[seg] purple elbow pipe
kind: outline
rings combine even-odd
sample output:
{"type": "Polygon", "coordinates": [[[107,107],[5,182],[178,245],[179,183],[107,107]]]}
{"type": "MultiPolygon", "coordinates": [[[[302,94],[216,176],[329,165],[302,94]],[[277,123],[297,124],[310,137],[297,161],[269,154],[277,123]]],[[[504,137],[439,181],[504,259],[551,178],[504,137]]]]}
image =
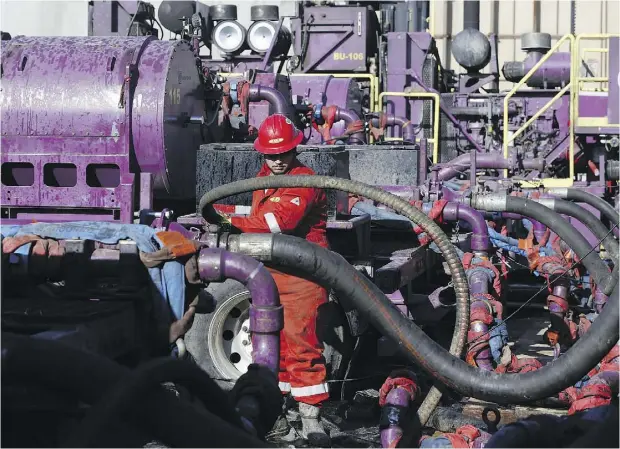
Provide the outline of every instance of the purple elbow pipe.
{"type": "MultiPolygon", "coordinates": [[[[338,107],[336,112],[335,119],[337,121],[343,120],[345,123],[345,129],[351,124],[357,121],[361,121],[360,117],[353,110],[343,109],[338,107]]],[[[358,144],[366,144],[366,137],[363,131],[358,132],[354,133],[349,136],[349,143],[358,144]]]]}
{"type": "Polygon", "coordinates": [[[443,210],[443,218],[450,221],[463,220],[471,225],[473,232],[471,240],[471,249],[474,251],[489,251],[491,248],[487,224],[482,213],[468,206],[457,203],[447,203],[443,210]]]}
{"type": "Polygon", "coordinates": [[[258,261],[246,255],[229,252],[219,248],[208,248],[200,251],[198,263],[199,274],[202,280],[217,282],[227,279],[234,279],[247,287],[251,294],[252,302],[250,309],[250,328],[252,333],[253,357],[253,362],[266,367],[277,375],[279,371],[280,349],[280,332],[283,328],[284,321],[283,308],[280,304],[279,295],[275,282],[266,268],[258,261]]]}
{"type": "Polygon", "coordinates": [[[280,114],[291,119],[291,115],[289,105],[282,93],[276,89],[270,87],[252,84],[249,89],[249,100],[253,102],[262,101],[266,101],[270,104],[274,114],[280,114]]]}
{"type": "MultiPolygon", "coordinates": [[[[440,169],[438,173],[438,180],[443,181],[450,180],[462,172],[469,169],[471,165],[471,156],[468,154],[463,154],[444,164],[444,168],[440,169]]],[[[476,166],[479,168],[506,169],[512,168],[513,165],[511,160],[505,159],[501,153],[482,153],[476,155],[476,166]]],[[[523,167],[526,169],[544,170],[544,162],[540,159],[528,159],[522,161],[523,167]]]]}
{"type": "MultiPolygon", "coordinates": [[[[397,131],[394,132],[395,137],[400,137],[406,142],[415,143],[415,138],[414,127],[412,123],[405,118],[391,114],[385,114],[387,126],[396,126],[400,127],[401,131],[399,136],[397,131]]],[[[371,124],[375,127],[380,127],[380,118],[371,118],[371,124]]]]}

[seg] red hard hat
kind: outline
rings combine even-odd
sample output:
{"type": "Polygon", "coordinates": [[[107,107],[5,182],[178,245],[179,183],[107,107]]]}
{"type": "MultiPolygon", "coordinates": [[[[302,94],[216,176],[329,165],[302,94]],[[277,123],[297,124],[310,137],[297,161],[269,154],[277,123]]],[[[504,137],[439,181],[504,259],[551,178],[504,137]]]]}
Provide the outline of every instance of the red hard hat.
{"type": "Polygon", "coordinates": [[[292,150],[300,144],[303,139],[303,133],[297,129],[291,120],[280,114],[275,114],[266,118],[259,128],[258,137],[254,142],[254,148],[259,152],[265,154],[281,154],[292,150]]]}

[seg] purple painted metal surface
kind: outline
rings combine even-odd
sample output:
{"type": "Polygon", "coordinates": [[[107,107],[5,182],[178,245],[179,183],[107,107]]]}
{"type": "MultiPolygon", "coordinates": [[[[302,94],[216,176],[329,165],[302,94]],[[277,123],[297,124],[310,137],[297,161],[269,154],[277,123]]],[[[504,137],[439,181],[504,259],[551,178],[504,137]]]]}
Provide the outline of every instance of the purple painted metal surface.
{"type": "MultiPolygon", "coordinates": [[[[457,157],[446,164],[442,164],[444,167],[438,172],[438,180],[444,181],[452,179],[460,173],[469,169],[471,164],[471,157],[468,153],[457,157]]],[[[478,168],[508,169],[513,168],[515,164],[509,159],[505,159],[501,153],[484,153],[476,155],[476,164],[478,168]]],[[[538,159],[527,159],[522,162],[525,169],[542,169],[542,161],[538,159]]]]}
{"type": "MultiPolygon", "coordinates": [[[[384,448],[391,448],[396,447],[403,435],[403,429],[398,425],[393,424],[384,429],[381,429],[380,434],[381,446],[384,448]]],[[[395,387],[386,395],[386,405],[390,405],[399,407],[408,408],[411,400],[411,394],[403,388],[395,387]]]]}
{"type": "Polygon", "coordinates": [[[280,304],[278,291],[274,280],[263,264],[248,256],[229,252],[219,248],[202,249],[199,255],[198,266],[201,280],[218,282],[227,279],[233,279],[239,281],[249,289],[252,300],[250,308],[250,327],[252,335],[253,356],[253,362],[265,366],[277,375],[279,371],[280,349],[280,331],[284,328],[283,308],[280,304]]]}
{"type": "Polygon", "coordinates": [[[302,48],[302,39],[295,39],[295,55],[305,55],[299,68],[300,72],[367,72],[367,58],[371,56],[368,51],[368,45],[374,41],[368,36],[374,36],[374,24],[376,20],[371,16],[375,13],[370,7],[362,6],[356,7],[350,6],[344,7],[313,6],[304,8],[302,19],[292,19],[292,31],[297,35],[305,34],[308,42],[305,54],[302,48]]]}
{"type": "Polygon", "coordinates": [[[188,44],[181,42],[156,41],[152,38],[19,37],[8,42],[3,52],[2,141],[2,170],[5,175],[15,169],[18,176],[4,176],[1,203],[6,212],[4,218],[20,218],[20,211],[29,213],[32,208],[45,215],[47,221],[62,220],[64,214],[110,215],[114,221],[133,222],[133,192],[141,186],[136,171],[156,173],[155,191],[177,196],[194,195],[194,180],[186,174],[195,172],[195,152],[198,146],[196,129],[166,122],[168,117],[185,113],[189,116],[204,108],[201,100],[191,96],[199,86],[198,73],[188,44]],[[138,167],[132,165],[134,157],[138,167]]]}
{"type": "MultiPolygon", "coordinates": [[[[477,298],[477,295],[483,295],[488,294],[488,287],[491,280],[487,274],[481,270],[472,269],[467,271],[468,280],[470,289],[470,293],[473,298],[477,298]]],[[[486,370],[493,371],[492,357],[488,343],[484,344],[485,349],[477,351],[475,358],[477,366],[482,369],[486,370]]],[[[475,314],[477,309],[483,310],[480,314],[488,314],[488,306],[486,302],[479,299],[473,299],[470,308],[471,315],[475,314]]],[[[480,333],[484,333],[488,331],[488,325],[480,321],[472,321],[470,324],[470,331],[476,334],[480,333]]],[[[482,346],[481,341],[477,341],[476,347],[482,346]]]]}
{"type": "MultiPolygon", "coordinates": [[[[337,78],[327,75],[305,76],[296,76],[292,75],[290,78],[291,89],[293,96],[299,98],[298,102],[315,105],[332,106],[336,106],[344,109],[348,109],[348,99],[356,93],[359,89],[356,81],[350,78],[337,78]]],[[[319,132],[311,127],[304,130],[305,140],[305,144],[318,144],[322,143],[322,138],[319,132]]],[[[346,127],[344,121],[339,121],[334,123],[332,130],[332,135],[336,136],[343,135],[346,127]]]]}
{"type": "Polygon", "coordinates": [[[489,251],[491,248],[486,221],[483,216],[482,213],[470,207],[457,203],[447,203],[443,210],[443,218],[449,221],[462,220],[470,224],[473,231],[471,239],[471,249],[474,251],[489,251]]]}

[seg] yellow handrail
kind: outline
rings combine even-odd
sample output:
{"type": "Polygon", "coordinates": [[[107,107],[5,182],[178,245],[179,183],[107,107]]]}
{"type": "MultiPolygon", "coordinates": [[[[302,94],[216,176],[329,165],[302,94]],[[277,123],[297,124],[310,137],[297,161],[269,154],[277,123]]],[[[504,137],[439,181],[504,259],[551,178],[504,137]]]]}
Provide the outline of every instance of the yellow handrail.
{"type": "Polygon", "coordinates": [[[291,74],[290,77],[296,76],[300,77],[304,76],[307,77],[332,76],[336,78],[347,78],[370,79],[370,112],[377,112],[378,103],[379,95],[378,77],[372,74],[364,73],[313,73],[309,74],[305,73],[303,74],[291,74]]]}
{"type": "MultiPolygon", "coordinates": [[[[562,179],[544,179],[544,185],[550,187],[569,187],[573,185],[574,171],[574,109],[572,106],[575,89],[570,87],[574,85],[575,71],[573,62],[571,59],[570,82],[562,89],[533,116],[529,120],[510,136],[508,122],[509,100],[560,47],[566,41],[570,41],[571,47],[571,52],[574,56],[575,44],[575,37],[571,34],[567,34],[560,39],[532,68],[513,88],[504,98],[503,125],[503,150],[505,159],[509,157],[509,144],[518,136],[556,101],[570,89],[569,100],[569,118],[570,122],[569,133],[569,177],[562,179]]],[[[524,182],[524,187],[535,187],[537,183],[524,182]]],[[[504,177],[508,178],[508,170],[504,169],[504,177]]]]}
{"type": "MultiPolygon", "coordinates": [[[[612,37],[620,37],[620,34],[590,34],[584,33],[576,36],[574,45],[575,51],[573,54],[573,62],[575,74],[575,92],[573,105],[574,115],[578,121],[579,117],[579,94],[582,90],[582,84],[587,83],[608,83],[610,78],[604,76],[598,77],[583,77],[579,76],[579,71],[583,57],[588,52],[610,53],[608,48],[585,48],[581,54],[579,52],[581,40],[607,40],[612,37]]],[[[620,127],[620,124],[611,124],[605,123],[604,126],[609,127],[620,127]]],[[[605,88],[601,86],[601,90],[605,90],[605,88]]]]}
{"type": "Polygon", "coordinates": [[[430,98],[434,100],[433,111],[433,138],[427,140],[433,143],[433,164],[437,163],[438,159],[439,139],[439,114],[440,110],[439,106],[440,98],[437,93],[425,92],[382,92],[379,96],[378,104],[381,105],[381,109],[382,109],[384,97],[389,96],[413,98],[430,98]]]}

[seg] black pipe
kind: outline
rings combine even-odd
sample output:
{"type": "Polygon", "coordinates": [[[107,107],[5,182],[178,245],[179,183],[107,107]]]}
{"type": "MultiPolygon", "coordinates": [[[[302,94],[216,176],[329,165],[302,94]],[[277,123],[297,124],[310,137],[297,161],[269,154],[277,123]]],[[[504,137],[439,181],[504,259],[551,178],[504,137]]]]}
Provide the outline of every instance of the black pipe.
{"type": "Polygon", "coordinates": [[[612,225],[616,225],[615,234],[618,235],[618,227],[620,224],[620,216],[613,206],[603,199],[599,197],[582,190],[573,188],[567,188],[565,189],[550,189],[549,192],[554,195],[567,200],[585,203],[599,210],[602,215],[609,220],[612,225]]]}
{"type": "MultiPolygon", "coordinates": [[[[72,395],[89,404],[93,404],[102,398],[109,389],[123,380],[130,370],[104,357],[77,349],[58,342],[21,336],[2,332],[2,382],[18,381],[32,383],[72,395]]],[[[267,447],[266,444],[216,415],[181,401],[160,387],[155,389],[140,402],[132,404],[132,408],[126,416],[138,426],[144,429],[157,440],[175,447],[267,447]],[[191,429],[191,431],[179,431],[179,429],[191,429]]],[[[212,404],[216,408],[220,404],[212,404]]]]}
{"type": "Polygon", "coordinates": [[[67,441],[65,447],[90,447],[96,442],[98,437],[116,418],[129,409],[131,405],[139,401],[158,387],[161,383],[170,382],[184,386],[203,403],[210,413],[215,413],[229,423],[241,429],[244,427],[240,417],[230,404],[227,394],[199,367],[188,361],[167,358],[152,360],[140,366],[126,375],[121,381],[105,394],[104,398],[90,410],[78,429],[67,441]]]}
{"type": "Polygon", "coordinates": [[[280,270],[299,276],[301,272],[308,278],[322,285],[334,289],[343,302],[352,301],[354,307],[367,317],[373,326],[404,349],[407,354],[432,377],[463,395],[502,404],[525,403],[549,397],[570,386],[574,385],[608,353],[618,341],[618,315],[619,309],[618,288],[616,284],[603,313],[597,319],[588,332],[575,343],[565,354],[537,371],[520,374],[500,374],[475,368],[449,353],[400,312],[375,284],[357,271],[340,255],[299,238],[278,234],[244,234],[237,236],[239,248],[250,248],[252,244],[265,255],[265,248],[271,248],[271,260],[280,270]]]}
{"type": "Polygon", "coordinates": [[[559,214],[536,202],[528,199],[500,194],[495,195],[476,195],[471,200],[471,206],[477,209],[496,212],[506,212],[517,213],[536,220],[545,225],[558,235],[577,255],[582,263],[594,278],[604,294],[609,295],[617,283],[613,283],[607,266],[592,249],[587,240],[567,221],[562,218],[559,214]]]}
{"type": "Polygon", "coordinates": [[[479,30],[480,20],[480,4],[479,0],[464,0],[464,14],[463,29],[472,28],[479,30]]]}
{"type": "Polygon", "coordinates": [[[543,198],[536,201],[541,204],[561,214],[575,218],[585,225],[595,236],[600,241],[602,241],[604,246],[610,254],[614,262],[614,267],[611,277],[613,279],[609,282],[617,283],[619,276],[618,270],[620,264],[618,263],[619,251],[618,243],[613,237],[612,233],[590,212],[576,204],[569,201],[565,201],[560,199],[547,198],[543,198]]]}

